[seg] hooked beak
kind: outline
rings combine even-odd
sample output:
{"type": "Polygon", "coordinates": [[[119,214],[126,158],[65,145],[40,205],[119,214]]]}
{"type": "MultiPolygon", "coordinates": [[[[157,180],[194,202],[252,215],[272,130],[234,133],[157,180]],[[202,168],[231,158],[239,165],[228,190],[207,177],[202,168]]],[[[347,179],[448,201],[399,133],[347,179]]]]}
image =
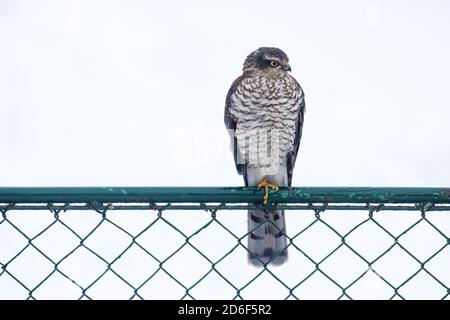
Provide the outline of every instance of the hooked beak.
{"type": "Polygon", "coordinates": [[[283,65],[282,68],[284,71],[290,72],[291,70],[291,68],[289,64],[285,64],[287,65],[283,65]]]}

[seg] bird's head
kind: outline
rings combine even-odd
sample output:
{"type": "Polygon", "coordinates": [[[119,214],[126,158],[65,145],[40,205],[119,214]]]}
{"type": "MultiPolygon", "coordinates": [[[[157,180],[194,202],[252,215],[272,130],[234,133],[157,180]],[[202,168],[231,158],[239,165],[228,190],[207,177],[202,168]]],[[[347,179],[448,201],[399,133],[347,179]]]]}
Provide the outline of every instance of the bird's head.
{"type": "Polygon", "coordinates": [[[244,74],[264,75],[270,77],[280,77],[284,76],[287,72],[291,70],[288,57],[283,51],[277,48],[271,47],[261,47],[248,55],[244,63],[243,70],[244,74]]]}

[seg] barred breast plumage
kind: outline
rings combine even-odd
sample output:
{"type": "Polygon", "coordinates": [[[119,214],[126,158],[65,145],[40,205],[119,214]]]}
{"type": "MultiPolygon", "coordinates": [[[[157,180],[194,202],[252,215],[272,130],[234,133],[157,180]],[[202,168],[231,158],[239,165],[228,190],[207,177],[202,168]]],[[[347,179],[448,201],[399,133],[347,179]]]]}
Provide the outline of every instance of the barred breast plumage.
{"type": "Polygon", "coordinates": [[[250,167],[257,168],[262,175],[274,175],[286,161],[286,157],[294,148],[295,133],[300,105],[303,98],[303,90],[291,76],[287,75],[283,77],[269,78],[260,76],[244,78],[231,96],[229,111],[230,115],[238,121],[234,133],[238,142],[238,150],[241,161],[250,167]]]}

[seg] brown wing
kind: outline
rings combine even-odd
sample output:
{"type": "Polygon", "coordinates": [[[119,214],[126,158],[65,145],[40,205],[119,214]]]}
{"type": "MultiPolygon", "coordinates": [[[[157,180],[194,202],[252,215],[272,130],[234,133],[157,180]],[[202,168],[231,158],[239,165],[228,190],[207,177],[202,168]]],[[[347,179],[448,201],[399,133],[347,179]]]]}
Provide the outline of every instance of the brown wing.
{"type": "Polygon", "coordinates": [[[226,128],[230,131],[231,138],[233,139],[232,143],[234,160],[235,161],[236,169],[238,173],[245,176],[245,164],[238,163],[238,153],[237,140],[233,132],[236,130],[237,119],[234,119],[229,112],[229,109],[232,103],[231,98],[232,94],[236,91],[242,80],[243,76],[240,76],[234,81],[229,90],[226,97],[225,109],[224,116],[224,120],[226,128]]]}
{"type": "Polygon", "coordinates": [[[299,99],[300,107],[298,112],[294,142],[293,150],[288,155],[287,159],[288,181],[288,186],[291,186],[292,180],[292,176],[297,156],[302,135],[302,131],[304,119],[305,107],[305,100],[304,96],[303,91],[298,83],[294,80],[298,87],[301,92],[301,96],[299,99]]]}

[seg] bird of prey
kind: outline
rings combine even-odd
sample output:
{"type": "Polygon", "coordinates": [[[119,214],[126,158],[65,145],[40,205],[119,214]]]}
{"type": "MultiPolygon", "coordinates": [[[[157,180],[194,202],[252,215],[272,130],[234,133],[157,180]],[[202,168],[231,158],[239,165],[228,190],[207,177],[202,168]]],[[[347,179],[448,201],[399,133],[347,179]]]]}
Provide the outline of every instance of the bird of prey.
{"type": "MultiPolygon", "coordinates": [[[[305,108],[304,93],[298,82],[288,73],[291,69],[287,55],[281,49],[270,47],[261,47],[247,56],[243,66],[243,74],[234,81],[226,97],[224,117],[225,126],[230,134],[233,154],[237,172],[242,175],[246,186],[264,188],[264,204],[267,204],[269,189],[278,190],[278,186],[291,186],[292,176],[301,138],[305,108]]],[[[249,262],[256,266],[265,266],[270,263],[277,265],[284,263],[287,259],[286,225],[284,211],[280,210],[265,211],[261,210],[248,210],[248,240],[249,262]]]]}

